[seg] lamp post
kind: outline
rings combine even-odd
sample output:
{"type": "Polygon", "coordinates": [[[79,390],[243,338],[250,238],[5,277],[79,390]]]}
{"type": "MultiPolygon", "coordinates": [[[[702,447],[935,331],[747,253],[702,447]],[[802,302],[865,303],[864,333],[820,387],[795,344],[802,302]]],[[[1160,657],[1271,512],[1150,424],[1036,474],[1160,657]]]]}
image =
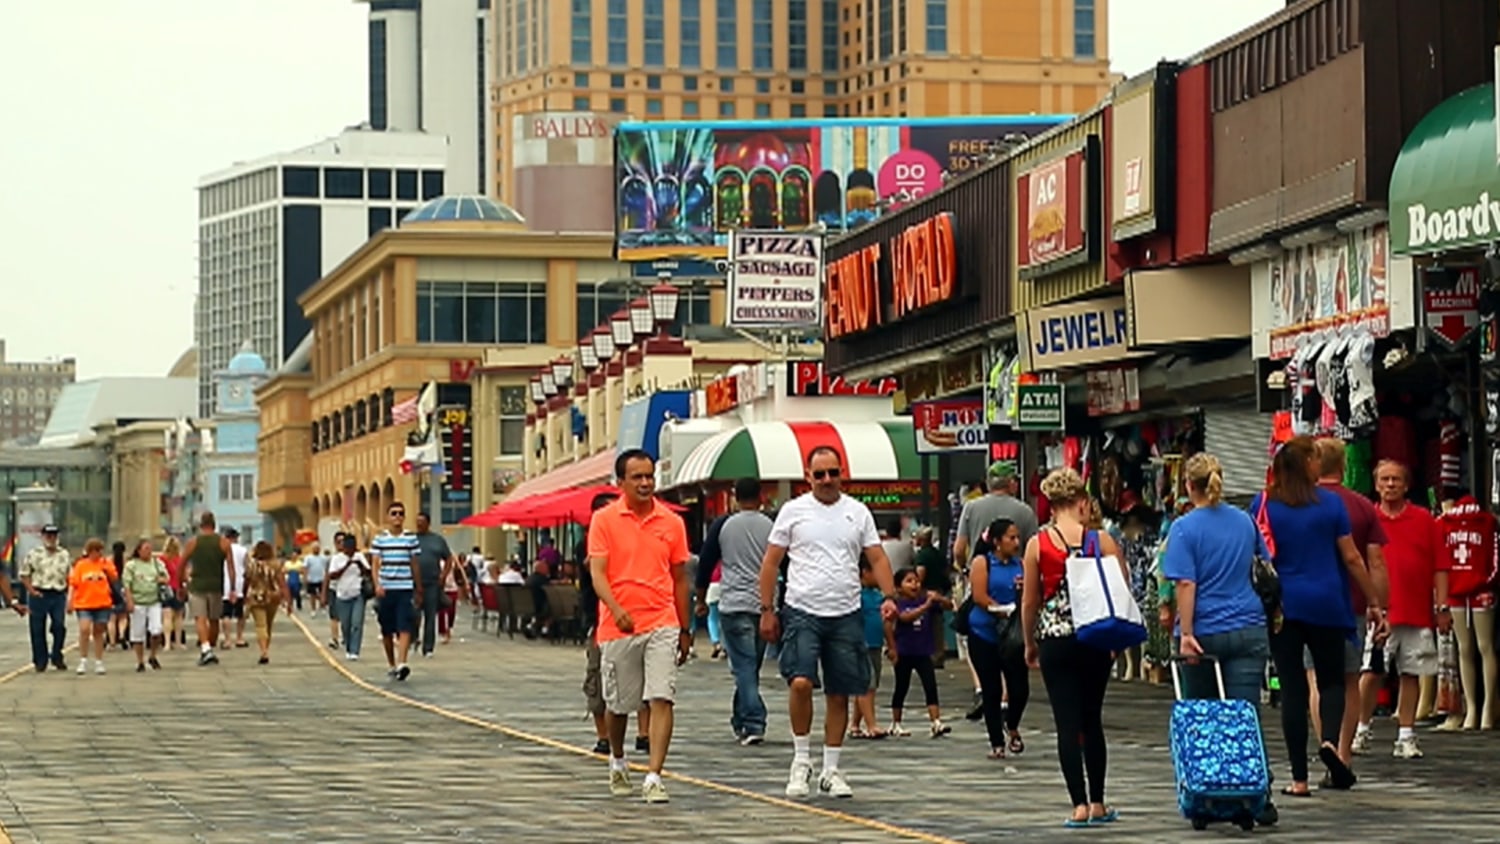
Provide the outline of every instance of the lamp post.
{"type": "Polygon", "coordinates": [[[600,325],[590,336],[591,344],[595,352],[597,365],[601,367],[609,363],[616,351],[613,330],[600,325]]]}
{"type": "Polygon", "coordinates": [[[642,340],[649,337],[653,332],[655,322],[652,307],[648,299],[642,298],[632,301],[629,307],[630,322],[633,333],[637,340],[642,340]]]}
{"type": "Polygon", "coordinates": [[[680,298],[680,291],[675,285],[668,283],[659,283],[651,288],[648,294],[651,314],[658,327],[660,337],[666,337],[668,327],[675,320],[680,298]]]}
{"type": "Polygon", "coordinates": [[[555,384],[560,391],[570,384],[573,377],[574,364],[570,357],[562,356],[553,361],[550,365],[550,370],[555,384]]]}

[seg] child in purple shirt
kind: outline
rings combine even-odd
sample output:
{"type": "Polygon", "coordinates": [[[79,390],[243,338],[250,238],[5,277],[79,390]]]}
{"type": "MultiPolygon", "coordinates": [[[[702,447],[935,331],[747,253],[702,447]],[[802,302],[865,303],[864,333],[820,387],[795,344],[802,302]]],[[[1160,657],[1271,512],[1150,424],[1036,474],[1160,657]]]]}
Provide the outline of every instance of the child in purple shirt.
{"type": "Polygon", "coordinates": [[[898,614],[894,635],[895,649],[892,655],[895,669],[895,687],[891,703],[893,722],[889,734],[893,736],[909,736],[910,732],[903,728],[901,721],[905,699],[910,687],[912,673],[916,672],[922,684],[930,723],[930,737],[937,738],[949,734],[952,730],[941,721],[936,678],[932,660],[934,645],[933,626],[941,623],[941,610],[954,608],[952,602],[938,593],[922,591],[920,577],[914,569],[904,569],[896,574],[898,586],[897,610],[898,614]]]}

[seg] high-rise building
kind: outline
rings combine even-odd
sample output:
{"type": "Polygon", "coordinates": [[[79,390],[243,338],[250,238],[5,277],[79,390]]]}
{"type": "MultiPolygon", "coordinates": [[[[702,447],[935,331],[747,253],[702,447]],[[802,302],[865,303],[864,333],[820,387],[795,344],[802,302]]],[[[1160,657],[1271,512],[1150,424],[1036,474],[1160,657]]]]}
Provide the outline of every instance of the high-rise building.
{"type": "Polygon", "coordinates": [[[492,100],[495,112],[497,196],[512,203],[513,117],[546,111],[603,111],[649,120],[776,119],[837,116],[924,116],[1074,113],[1097,103],[1115,80],[1109,71],[1107,30],[1108,0],[567,0],[493,0],[492,16],[495,39],[492,100]]]}
{"type": "Polygon", "coordinates": [[[198,348],[199,415],[207,418],[213,411],[212,375],[224,369],[246,341],[274,368],[280,365],[310,330],[296,298],[379,231],[393,226],[421,202],[445,194],[446,138],[428,133],[371,131],[368,126],[349,129],[337,136],[303,148],[236,165],[203,178],[199,185],[199,290],[195,319],[195,342],[198,348]]]}
{"type": "Polygon", "coordinates": [[[491,143],[488,72],[492,66],[488,22],[491,0],[354,0],[369,5],[369,124],[377,130],[422,131],[448,138],[447,179],[450,194],[486,193],[490,180],[491,143]]]}
{"type": "Polygon", "coordinates": [[[26,362],[6,360],[5,340],[0,338],[0,444],[10,443],[31,444],[45,428],[52,410],[65,386],[76,380],[76,363],[74,358],[68,357],[58,361],[26,362]]]}

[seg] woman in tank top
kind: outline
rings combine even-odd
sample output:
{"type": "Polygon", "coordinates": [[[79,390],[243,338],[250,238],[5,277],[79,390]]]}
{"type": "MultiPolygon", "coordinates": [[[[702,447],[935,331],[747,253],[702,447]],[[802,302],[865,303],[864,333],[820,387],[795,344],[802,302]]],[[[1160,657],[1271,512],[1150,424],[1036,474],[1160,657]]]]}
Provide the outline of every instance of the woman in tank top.
{"type": "Polygon", "coordinates": [[[1022,617],[1026,639],[1026,660],[1031,667],[1040,667],[1056,725],[1059,760],[1074,810],[1065,825],[1072,828],[1112,823],[1119,816],[1104,800],[1107,754],[1101,711],[1114,660],[1112,653],[1081,644],[1075,636],[1067,585],[1067,559],[1077,552],[1122,558],[1118,544],[1107,533],[1087,528],[1093,508],[1083,478],[1071,468],[1063,468],[1052,471],[1042,482],[1041,491],[1048,501],[1053,521],[1028,542],[1023,559],[1022,617]]]}

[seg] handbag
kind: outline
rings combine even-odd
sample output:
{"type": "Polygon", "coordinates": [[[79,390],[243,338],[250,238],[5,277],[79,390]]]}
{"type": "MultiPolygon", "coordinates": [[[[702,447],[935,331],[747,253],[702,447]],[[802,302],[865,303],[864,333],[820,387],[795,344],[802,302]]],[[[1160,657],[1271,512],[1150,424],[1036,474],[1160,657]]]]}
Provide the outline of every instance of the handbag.
{"type": "Polygon", "coordinates": [[[1019,608],[1007,617],[1000,631],[999,648],[1002,660],[1008,663],[1024,659],[1025,647],[1024,630],[1021,618],[1021,612],[1019,608]]]}
{"type": "Polygon", "coordinates": [[[1262,491],[1254,521],[1267,553],[1262,555],[1258,547],[1252,558],[1250,575],[1252,587],[1261,601],[1268,624],[1273,632],[1279,631],[1282,623],[1282,586],[1274,564],[1275,552],[1275,542],[1267,509],[1268,491],[1262,491]]]}
{"type": "Polygon", "coordinates": [[[1104,651],[1120,651],[1142,644],[1150,637],[1141,612],[1118,560],[1114,555],[1102,555],[1096,531],[1088,531],[1085,535],[1083,547],[1072,551],[1066,561],[1068,593],[1076,635],[1079,643],[1104,651]],[[1091,556],[1087,550],[1092,546],[1094,550],[1091,556]]]}
{"type": "Polygon", "coordinates": [[[967,595],[958,606],[949,624],[958,635],[968,636],[973,634],[970,618],[971,613],[975,606],[972,595],[967,595]]]}
{"type": "MultiPolygon", "coordinates": [[[[158,583],[158,602],[164,605],[169,603],[176,599],[175,593],[169,583],[158,583]]],[[[163,577],[169,577],[169,573],[163,563],[158,560],[156,567],[158,574],[158,578],[163,577]]]]}

